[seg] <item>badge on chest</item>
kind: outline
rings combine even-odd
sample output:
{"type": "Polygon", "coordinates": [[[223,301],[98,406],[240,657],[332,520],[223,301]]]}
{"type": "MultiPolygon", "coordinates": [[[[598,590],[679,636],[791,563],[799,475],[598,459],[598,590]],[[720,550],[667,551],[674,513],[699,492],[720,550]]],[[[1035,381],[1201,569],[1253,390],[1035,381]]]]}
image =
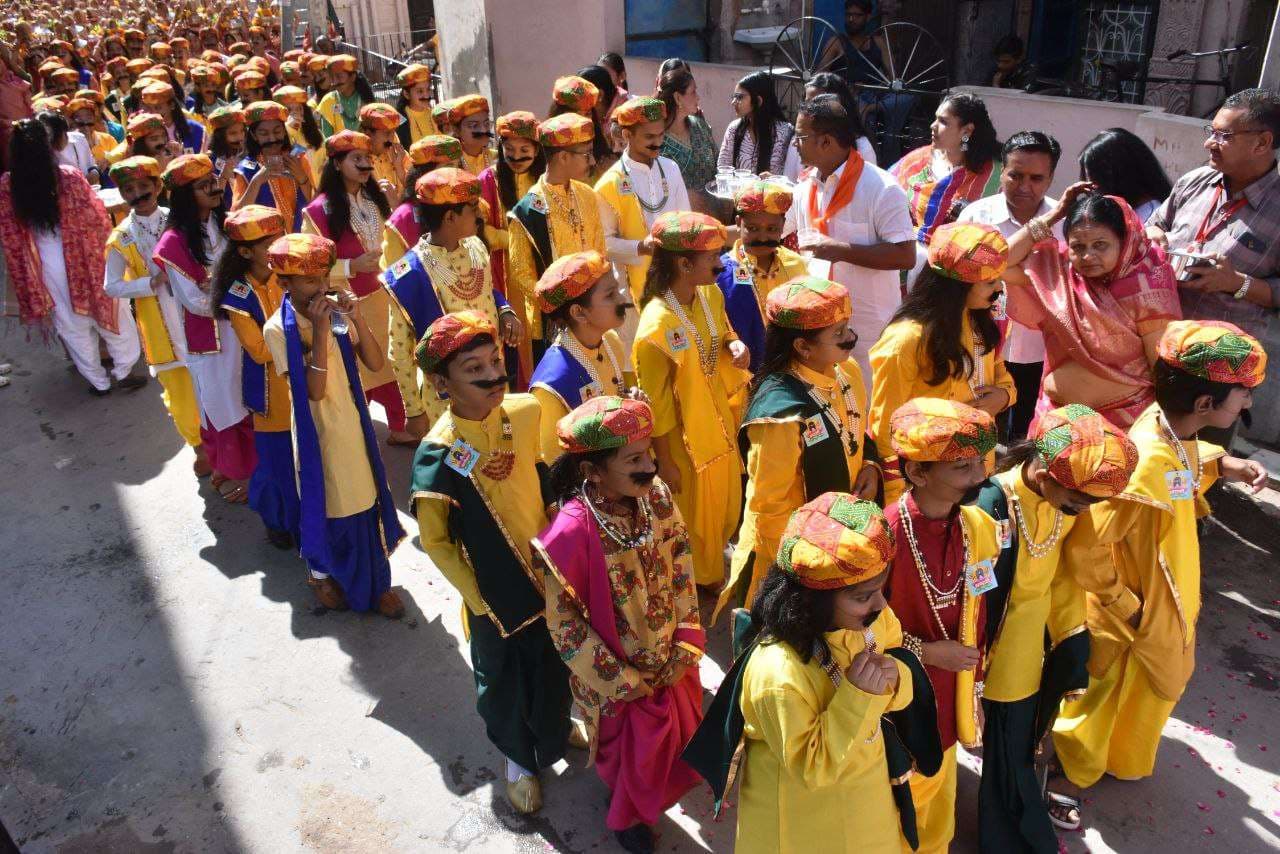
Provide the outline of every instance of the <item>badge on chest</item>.
{"type": "Polygon", "coordinates": [[[446,466],[465,477],[470,477],[480,457],[480,453],[460,437],[451,445],[445,460],[446,466]]]}
{"type": "Polygon", "coordinates": [[[666,334],[667,342],[670,350],[674,353],[678,353],[687,349],[690,345],[689,339],[685,331],[680,328],[670,329],[666,334]]]}
{"type": "Polygon", "coordinates": [[[1165,478],[1171,501],[1188,500],[1193,497],[1194,484],[1191,471],[1183,469],[1165,472],[1165,478]]]}
{"type": "Polygon", "coordinates": [[[975,596],[982,595],[996,588],[998,584],[994,572],[994,564],[990,558],[967,566],[965,570],[967,587],[971,595],[975,596]]]}

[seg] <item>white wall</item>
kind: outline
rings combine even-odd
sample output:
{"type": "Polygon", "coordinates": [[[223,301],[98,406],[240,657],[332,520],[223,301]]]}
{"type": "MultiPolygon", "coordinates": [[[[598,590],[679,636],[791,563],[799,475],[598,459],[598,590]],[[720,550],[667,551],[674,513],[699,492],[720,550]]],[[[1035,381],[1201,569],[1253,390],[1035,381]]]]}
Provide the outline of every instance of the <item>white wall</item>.
{"type": "Polygon", "coordinates": [[[493,100],[492,91],[488,19],[486,7],[492,4],[480,0],[469,0],[465,2],[438,3],[435,10],[438,31],[441,39],[443,94],[446,98],[475,93],[479,93],[493,100]]]}

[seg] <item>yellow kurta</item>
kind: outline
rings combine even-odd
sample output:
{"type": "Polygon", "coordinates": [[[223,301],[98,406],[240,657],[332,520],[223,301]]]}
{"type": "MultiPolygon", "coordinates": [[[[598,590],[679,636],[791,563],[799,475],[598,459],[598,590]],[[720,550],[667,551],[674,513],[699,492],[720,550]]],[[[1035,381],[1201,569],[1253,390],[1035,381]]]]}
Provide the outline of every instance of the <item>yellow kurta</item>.
{"type": "Polygon", "coordinates": [[[733,366],[727,343],[736,339],[725,315],[722,292],[714,284],[697,289],[705,296],[711,315],[710,323],[698,298],[683,309],[697,330],[697,337],[683,332],[681,322],[661,297],[651,299],[643,308],[633,353],[638,384],[648,397],[654,416],[653,436],[668,437],[671,456],[680,473],[681,485],[674,495],[689,528],[697,583],[716,587],[724,581],[724,549],[738,526],[742,495],[742,466],[736,444],[737,421],[733,401],[744,390],[749,374],[733,366]],[[703,371],[696,337],[708,348],[712,341],[709,330],[712,322],[718,331],[719,344],[714,371],[709,378],[703,371]],[[673,350],[673,340],[684,339],[685,346],[673,350]]]}
{"type": "Polygon", "coordinates": [[[751,274],[753,286],[761,319],[765,318],[765,304],[768,294],[772,289],[793,279],[808,274],[808,261],[801,255],[785,247],[778,247],[767,268],[761,268],[756,258],[745,252],[742,240],[740,239],[733,244],[732,256],[740,266],[744,266],[751,274]]]}
{"type": "MultiPolygon", "coordinates": [[[[1014,531],[1018,544],[1013,582],[1003,615],[999,619],[995,636],[987,639],[990,646],[985,663],[985,699],[1009,703],[1025,699],[1039,691],[1045,658],[1044,641],[1046,628],[1053,648],[1069,637],[1085,630],[1083,592],[1072,578],[1063,555],[1064,542],[1079,518],[1063,514],[1057,544],[1041,557],[1032,557],[1020,530],[1014,531]]],[[[1057,512],[1052,505],[1032,490],[1023,479],[1021,467],[996,475],[993,479],[1004,491],[1006,496],[1017,496],[1027,531],[1038,545],[1047,541],[1053,529],[1057,512]]],[[[1011,500],[1008,523],[1015,525],[1011,500]]]]}
{"type": "MultiPolygon", "coordinates": [[[[529,190],[545,203],[552,254],[551,258],[542,259],[542,270],[559,257],[577,252],[592,250],[605,254],[606,250],[602,223],[599,214],[599,200],[591,186],[573,180],[566,185],[549,185],[542,176],[529,190]]],[[[534,298],[534,288],[537,282],[539,265],[535,263],[536,248],[527,230],[516,218],[509,217],[509,232],[507,290],[508,299],[521,315],[531,339],[539,340],[543,338],[541,313],[534,298]],[[516,296],[523,300],[523,308],[517,306],[516,296]]]]}
{"type": "MultiPolygon", "coordinates": [[[[751,575],[745,601],[749,608],[761,582],[774,562],[782,532],[792,513],[808,500],[818,497],[807,492],[802,467],[804,421],[797,416],[786,420],[756,422],[745,425],[748,437],[746,502],[737,544],[731,561],[730,578],[717,605],[713,620],[729,602],[744,573],[751,563],[751,575]]],[[[793,364],[793,371],[797,377],[817,390],[827,402],[838,419],[857,439],[857,451],[852,455],[845,455],[851,485],[864,465],[866,393],[860,367],[850,358],[832,369],[831,375],[819,374],[799,364],[793,364]],[[835,376],[838,369],[851,387],[855,405],[852,423],[847,417],[843,396],[835,376]]]]}
{"type": "Polygon", "coordinates": [[[432,117],[431,108],[416,110],[406,106],[404,113],[409,124],[410,144],[415,143],[424,137],[439,133],[432,117]]]}
{"type": "MultiPolygon", "coordinates": [[[[789,644],[778,642],[758,647],[744,671],[741,707],[745,720],[745,752],[739,797],[736,851],[740,854],[836,854],[896,854],[899,850],[899,818],[891,789],[880,726],[881,715],[907,707],[913,699],[910,671],[898,661],[898,683],[892,694],[869,695],[844,679],[837,689],[814,657],[805,664],[789,644]]],[[[861,631],[836,630],[825,635],[834,663],[842,673],[866,646],[861,631]]],[[[901,646],[901,627],[891,609],[885,608],[871,628],[881,649],[901,646]]]]}
{"type": "MultiPolygon", "coordinates": [[[[484,238],[492,253],[508,250],[509,245],[509,230],[486,223],[484,229],[484,238]]],[[[529,171],[521,173],[513,173],[515,192],[517,201],[525,195],[533,185],[536,179],[529,171]]],[[[500,195],[498,193],[496,217],[498,221],[505,224],[507,220],[508,211],[502,203],[500,195]]]]}
{"type": "Polygon", "coordinates": [[[486,148],[475,155],[471,155],[463,151],[462,158],[462,168],[473,175],[477,176],[496,161],[496,150],[492,148],[486,148]]]}
{"type": "MultiPolygon", "coordinates": [[[[261,432],[281,432],[290,430],[292,421],[291,393],[287,378],[283,373],[274,369],[272,355],[263,336],[263,331],[254,318],[246,313],[227,308],[229,319],[240,344],[253,362],[266,368],[266,392],[267,410],[265,414],[253,413],[254,430],[261,432]]],[[[274,274],[269,274],[265,281],[259,282],[251,275],[246,275],[244,279],[254,290],[265,317],[270,318],[279,308],[284,294],[274,274]]]]}
{"type": "MultiPolygon", "coordinates": [[[[1009,394],[1008,406],[1017,401],[1013,378],[1006,369],[1004,359],[995,352],[985,353],[980,358],[981,369],[973,377],[961,378],[949,377],[940,385],[929,385],[925,379],[933,372],[922,339],[922,327],[917,321],[904,320],[889,324],[869,353],[873,376],[868,429],[874,438],[884,466],[884,488],[886,504],[896,500],[905,487],[889,438],[889,421],[898,407],[917,397],[932,397],[969,403],[974,400],[973,386],[997,386],[1009,394]]],[[[972,342],[974,335],[967,310],[962,321],[962,340],[972,342]]],[[[994,466],[994,450],[987,458],[988,471],[994,466]]]]}
{"type": "MultiPolygon", "coordinates": [[[[325,395],[320,401],[307,399],[318,437],[323,468],[327,518],[340,518],[364,512],[374,505],[377,493],[358,408],[367,404],[352,397],[350,382],[335,337],[327,333],[327,351],[325,395]]],[[[263,327],[263,336],[276,372],[282,375],[288,374],[287,350],[280,311],[276,311],[263,327]]],[[[294,313],[305,353],[310,353],[312,345],[312,324],[302,313],[294,313]]],[[[353,349],[359,337],[353,324],[349,332],[353,349]]]]}
{"type": "MultiPolygon", "coordinates": [[[[600,388],[592,389],[591,396],[611,395],[622,396],[635,382],[634,372],[630,371],[620,339],[615,331],[609,330],[604,333],[601,344],[593,350],[578,342],[581,352],[589,358],[590,364],[584,366],[588,374],[598,378],[600,388]],[[605,352],[605,348],[614,355],[612,361],[605,352]],[[619,370],[614,369],[615,362],[619,370]]],[[[568,404],[554,389],[539,383],[534,383],[529,390],[538,400],[542,408],[541,439],[544,460],[549,465],[563,453],[556,432],[557,422],[571,410],[568,404]]],[[[572,332],[566,329],[558,335],[573,336],[572,332]]],[[[590,398],[584,396],[583,401],[590,398]]]]}
{"type": "Polygon", "coordinates": [[[1192,498],[1173,499],[1167,477],[1183,468],[1175,451],[1158,426],[1159,406],[1153,403],[1136,421],[1128,433],[1138,450],[1138,465],[1124,493],[1093,507],[1088,517],[1080,517],[1064,552],[1073,578],[1087,591],[1088,624],[1091,635],[1090,684],[1083,698],[1065,703],[1054,729],[1054,744],[1069,779],[1080,786],[1091,786],[1105,771],[1127,780],[1151,775],[1162,729],[1193,672],[1196,625],[1201,604],[1199,547],[1196,521],[1210,511],[1203,495],[1218,477],[1222,449],[1204,442],[1184,440],[1193,479],[1203,465],[1199,486],[1192,498]],[[1137,630],[1128,620],[1142,609],[1137,630]]]}
{"type": "MultiPolygon", "coordinates": [[[[412,251],[417,253],[431,280],[434,291],[444,313],[471,310],[484,314],[497,328],[499,321],[499,314],[494,294],[488,253],[481,241],[474,237],[464,239],[455,250],[451,251],[421,239],[412,251]]],[[[388,344],[388,359],[405,405],[406,417],[415,417],[426,412],[430,423],[435,423],[447,408],[447,401],[440,399],[434,385],[421,376],[414,352],[418,342],[412,322],[391,291],[387,289],[391,304],[388,344]]]]}
{"type": "Polygon", "coordinates": [[[374,176],[380,182],[385,180],[391,183],[393,187],[388,199],[393,209],[399,202],[403,195],[403,176],[407,174],[408,164],[408,155],[402,155],[400,165],[395,162],[396,158],[388,151],[371,157],[371,163],[374,169],[374,176]]]}
{"type": "MultiPolygon", "coordinates": [[[[551,637],[570,672],[570,685],[589,732],[593,759],[600,716],[617,713],[611,707],[642,682],[654,688],[669,684],[676,666],[696,667],[704,652],[696,646],[674,638],[677,629],[699,629],[698,598],[682,519],[666,486],[657,480],[649,493],[653,531],[652,547],[622,550],[609,536],[600,537],[613,596],[615,621],[625,660],[620,660],[604,642],[586,617],[586,607],[567,586],[562,574],[538,541],[534,540],[535,563],[544,568],[546,618],[551,637]]],[[[634,515],[629,509],[597,503],[597,508],[621,531],[632,532],[634,515]]]]}
{"type": "MultiPolygon", "coordinates": [[[[515,555],[538,589],[542,589],[541,573],[532,570],[530,541],[548,525],[536,465],[539,459],[538,434],[539,411],[537,403],[530,395],[510,395],[481,422],[458,418],[449,410],[436,422],[427,439],[447,447],[460,437],[482,455],[472,473],[472,481],[487,503],[515,555]],[[513,463],[506,479],[493,479],[485,473],[494,458],[492,452],[503,452],[500,410],[505,410],[511,422],[513,463]]],[[[420,543],[436,567],[460,594],[471,612],[478,615],[490,613],[480,593],[475,572],[463,547],[450,533],[448,522],[449,502],[445,496],[424,493],[411,496],[420,530],[420,543]]]]}

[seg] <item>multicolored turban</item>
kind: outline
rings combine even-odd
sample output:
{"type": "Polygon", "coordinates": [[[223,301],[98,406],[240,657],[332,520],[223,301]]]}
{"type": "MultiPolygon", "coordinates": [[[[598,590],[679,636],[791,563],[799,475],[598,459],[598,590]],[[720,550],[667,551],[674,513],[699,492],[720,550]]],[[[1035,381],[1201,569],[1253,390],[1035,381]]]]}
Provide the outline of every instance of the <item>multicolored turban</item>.
{"type": "Polygon", "coordinates": [[[173,159],[168,165],[163,174],[164,183],[167,189],[186,186],[212,173],[213,169],[213,164],[209,156],[205,154],[183,154],[173,159]]]}
{"type": "Polygon", "coordinates": [[[336,248],[333,242],[316,234],[300,233],[290,233],[277,238],[268,248],[268,261],[270,269],[278,275],[291,276],[316,276],[327,275],[336,257],[336,248]]]}
{"type": "Polygon", "coordinates": [[[1100,499],[1111,498],[1124,490],[1136,466],[1138,458],[1137,450],[1126,434],[1088,406],[1072,404],[1049,411],[1039,419],[1034,440],[1039,457],[1047,466],[1050,476],[1063,487],[1100,499]]]}
{"type": "Polygon", "coordinates": [[[764,213],[778,215],[785,215],[792,205],[793,199],[791,191],[787,188],[774,183],[757,181],[741,189],[735,196],[735,209],[740,214],[764,213]]]}
{"type": "Polygon", "coordinates": [[[229,239],[238,243],[253,243],[265,238],[283,235],[286,231],[283,217],[277,209],[257,204],[250,204],[229,213],[226,217],[224,227],[229,239]]]}
{"type": "Polygon", "coordinates": [[[328,56],[324,55],[313,55],[308,59],[306,64],[309,71],[316,73],[326,69],[328,61],[328,56]]]}
{"type": "Polygon", "coordinates": [[[396,81],[402,89],[408,89],[420,83],[429,83],[431,76],[431,72],[428,66],[421,64],[411,64],[402,69],[396,76],[396,81]]]}
{"type": "MultiPolygon", "coordinates": [[[[66,68],[65,63],[56,58],[49,58],[40,64],[37,70],[39,76],[43,77],[47,76],[60,69],[66,68]]],[[[148,60],[148,68],[150,64],[148,60]]]]}
{"type": "Polygon", "coordinates": [[[649,97],[636,97],[625,102],[613,112],[612,117],[621,127],[628,128],[643,123],[659,121],[666,122],[667,112],[664,102],[658,99],[649,97]]]}
{"type": "Polygon", "coordinates": [[[272,100],[284,105],[298,105],[305,104],[308,99],[308,95],[306,91],[298,86],[288,85],[282,85],[274,90],[272,94],[272,100]]]}
{"type": "Polygon", "coordinates": [[[415,184],[415,196],[419,202],[428,205],[454,205],[471,204],[477,202],[481,196],[481,185],[478,177],[462,169],[453,167],[440,167],[420,177],[415,184]]]}
{"type": "Polygon", "coordinates": [[[988,282],[999,278],[1007,265],[1008,245],[1003,235],[994,227],[974,222],[955,222],[941,226],[935,230],[928,247],[928,261],[931,268],[942,276],[971,284],[988,282]]]}
{"type": "Polygon", "coordinates": [[[87,98],[77,96],[69,100],[65,106],[65,113],[69,116],[80,110],[88,110],[96,113],[98,107],[97,103],[87,98]]]}
{"type": "Polygon", "coordinates": [[[122,185],[129,181],[140,180],[150,178],[160,178],[161,172],[158,161],[153,157],[139,155],[122,159],[111,166],[108,172],[111,181],[118,185],[122,185]]]}
{"type": "Polygon", "coordinates": [[[190,48],[190,43],[188,39],[184,37],[178,36],[179,37],[174,37],[169,40],[169,44],[173,49],[184,48],[190,48]]]}
{"type": "Polygon", "coordinates": [[[408,152],[412,163],[417,166],[433,165],[456,165],[461,161],[463,152],[459,141],[454,137],[441,134],[434,134],[422,137],[416,142],[412,144],[408,152]]]}
{"type": "Polygon", "coordinates": [[[50,81],[59,82],[79,82],[79,74],[75,69],[64,67],[60,67],[50,72],[47,76],[50,81]]]}
{"type": "Polygon", "coordinates": [[[300,67],[296,61],[288,60],[280,62],[279,69],[280,75],[284,80],[297,79],[300,77],[300,67]]]}
{"type": "Polygon", "coordinates": [[[560,447],[568,453],[587,453],[620,448],[651,435],[653,428],[653,414],[648,404],[638,400],[613,396],[599,396],[586,401],[561,418],[556,424],[556,432],[560,447]]]}
{"type": "Polygon", "coordinates": [[[287,121],[289,115],[287,107],[280,102],[263,100],[250,103],[244,110],[244,114],[247,124],[252,125],[260,122],[273,120],[283,122],[287,121]]]}
{"type": "Polygon", "coordinates": [[[486,335],[497,341],[497,333],[495,327],[485,315],[477,311],[465,310],[444,315],[433,322],[427,329],[415,350],[416,361],[424,371],[431,373],[445,360],[479,336],[486,335]]]}
{"type": "Polygon", "coordinates": [[[125,67],[127,72],[132,76],[138,76],[145,71],[150,69],[154,64],[150,59],[142,58],[137,58],[127,61],[125,67]]]}
{"type": "Polygon", "coordinates": [[[584,78],[574,75],[557,78],[553,86],[553,98],[556,104],[570,109],[579,114],[586,115],[590,113],[598,101],[600,96],[599,89],[592,83],[584,78]]]}
{"type": "Polygon", "coordinates": [[[535,293],[541,312],[550,313],[587,292],[611,268],[608,260],[598,251],[591,250],[561,256],[547,267],[535,286],[535,293]]]}
{"type": "Polygon", "coordinates": [[[207,115],[206,120],[210,128],[215,130],[228,127],[234,124],[248,124],[244,111],[233,107],[224,105],[216,108],[207,115]]]}
{"type": "Polygon", "coordinates": [[[984,457],[994,449],[997,442],[997,434],[992,415],[962,402],[922,397],[914,399],[899,407],[890,418],[890,443],[894,451],[901,459],[918,462],[948,462],[984,457]]]}
{"type": "Polygon", "coordinates": [[[282,60],[289,61],[293,61],[297,62],[310,55],[306,51],[300,48],[295,48],[284,52],[282,55],[282,60]]]}
{"type": "Polygon", "coordinates": [[[45,111],[49,111],[61,113],[65,110],[67,99],[62,96],[46,96],[33,99],[32,104],[32,109],[34,113],[39,113],[45,111]]]}
{"type": "Polygon", "coordinates": [[[126,128],[127,137],[131,141],[135,141],[156,132],[168,133],[163,119],[158,113],[140,112],[129,118],[126,128]]]}
{"type": "Polygon", "coordinates": [[[832,281],[810,276],[796,278],[771,290],[767,296],[765,313],[769,322],[781,327],[796,330],[817,330],[847,321],[851,315],[851,301],[847,288],[832,281]]]}
{"type": "Polygon", "coordinates": [[[365,134],[357,131],[343,130],[325,139],[326,154],[331,158],[348,152],[357,151],[370,152],[372,145],[370,138],[365,134]]]}
{"type": "Polygon", "coordinates": [[[541,121],[538,126],[538,140],[544,147],[561,148],[591,142],[594,138],[594,125],[591,119],[576,113],[566,113],[541,121]]]}
{"type": "Polygon", "coordinates": [[[339,71],[351,73],[356,73],[358,66],[358,61],[356,57],[348,54],[339,54],[327,58],[326,63],[326,67],[330,72],[339,71]]]}
{"type": "Polygon", "coordinates": [[[162,42],[156,42],[151,44],[149,49],[150,55],[158,60],[169,59],[172,55],[172,49],[169,44],[162,42]]]}
{"type": "Polygon", "coordinates": [[[532,112],[524,111],[514,111],[498,118],[494,129],[500,139],[521,138],[535,142],[539,142],[539,122],[537,118],[532,112]]]}
{"type": "Polygon", "coordinates": [[[213,68],[206,64],[192,66],[190,73],[192,81],[199,84],[213,82],[217,76],[218,72],[213,68]]]}
{"type": "Polygon", "coordinates": [[[1199,378],[1219,383],[1255,388],[1266,378],[1267,354],[1258,340],[1232,324],[1221,321],[1180,320],[1170,323],[1161,337],[1158,347],[1159,358],[1171,366],[1199,378]]]}
{"type": "Polygon", "coordinates": [[[696,212],[683,211],[664,213],[655,220],[650,232],[662,249],[675,252],[720,251],[726,245],[728,238],[726,227],[711,216],[696,212]]]}
{"type": "Polygon", "coordinates": [[[80,89],[74,93],[74,97],[88,100],[99,106],[105,104],[105,99],[103,95],[100,91],[93,89],[80,89]]]}
{"type": "Polygon", "coordinates": [[[473,94],[452,99],[450,106],[449,124],[456,125],[466,118],[479,114],[488,115],[490,110],[489,102],[485,97],[477,94],[473,94]]]}
{"type": "Polygon", "coordinates": [[[431,109],[433,121],[438,125],[452,125],[452,109],[457,99],[446,99],[436,103],[431,109]]]}
{"type": "Polygon", "coordinates": [[[264,89],[266,86],[266,76],[252,68],[241,72],[234,77],[234,86],[236,90],[242,92],[248,90],[264,89]]]}
{"type": "Polygon", "coordinates": [[[359,111],[359,121],[362,128],[376,131],[395,130],[403,120],[403,116],[391,105],[379,102],[372,102],[361,107],[359,111]]]}
{"type": "Polygon", "coordinates": [[[167,66],[157,65],[144,71],[138,76],[140,82],[159,83],[170,85],[171,78],[167,66]]]}
{"type": "Polygon", "coordinates": [[[882,511],[874,502],[858,499],[846,493],[827,492],[808,502],[792,513],[782,535],[776,562],[780,569],[791,574],[806,588],[821,590],[835,590],[855,585],[874,578],[884,572],[895,552],[894,537],[882,511]]]}

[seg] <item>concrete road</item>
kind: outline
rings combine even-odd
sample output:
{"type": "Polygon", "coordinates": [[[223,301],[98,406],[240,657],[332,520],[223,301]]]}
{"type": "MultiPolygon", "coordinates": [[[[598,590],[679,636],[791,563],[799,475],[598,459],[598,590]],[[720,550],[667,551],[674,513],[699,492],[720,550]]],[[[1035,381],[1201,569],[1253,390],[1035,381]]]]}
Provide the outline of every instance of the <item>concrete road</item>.
{"type": "MultiPolygon", "coordinates": [[[[503,767],[473,711],[473,686],[459,627],[459,601],[412,541],[395,553],[393,579],[409,606],[403,621],[315,611],[299,560],[269,547],[253,512],[225,504],[191,474],[192,457],[168,422],[155,382],[137,393],[93,399],[58,350],[24,342],[19,333],[0,338],[0,360],[14,363],[13,385],[0,391],[0,568],[0,817],[24,852],[212,852],[613,851],[616,845],[604,828],[605,790],[578,752],[547,776],[545,811],[530,819],[512,814],[497,783],[503,767]]],[[[1154,781],[1099,784],[1087,804],[1087,830],[1066,839],[1071,851],[1259,850],[1280,845],[1280,719],[1276,716],[1280,591],[1274,579],[1280,535],[1273,508],[1227,493],[1204,543],[1205,575],[1198,670],[1167,731],[1154,781]]],[[[732,851],[734,815],[715,823],[705,788],[686,798],[661,825],[663,851],[732,851]]],[[[976,775],[961,771],[957,851],[975,851],[976,775]]],[[[396,496],[406,496],[410,451],[384,451],[396,496]]],[[[725,637],[715,635],[703,682],[717,685],[727,659],[725,637]]]]}

